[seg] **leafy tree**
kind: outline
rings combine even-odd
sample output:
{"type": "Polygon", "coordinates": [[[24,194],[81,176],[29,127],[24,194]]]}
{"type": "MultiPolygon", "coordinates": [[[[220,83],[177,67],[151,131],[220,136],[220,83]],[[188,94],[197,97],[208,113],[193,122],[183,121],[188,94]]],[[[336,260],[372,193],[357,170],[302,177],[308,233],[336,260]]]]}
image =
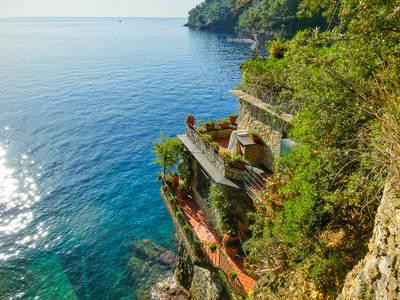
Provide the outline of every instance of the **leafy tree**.
{"type": "Polygon", "coordinates": [[[177,138],[167,137],[160,132],[160,138],[152,143],[154,147],[151,151],[155,154],[156,158],[155,157],[154,162],[162,167],[164,173],[167,171],[169,174],[172,170],[177,164],[182,157],[183,149],[184,148],[182,142],[177,138]]]}

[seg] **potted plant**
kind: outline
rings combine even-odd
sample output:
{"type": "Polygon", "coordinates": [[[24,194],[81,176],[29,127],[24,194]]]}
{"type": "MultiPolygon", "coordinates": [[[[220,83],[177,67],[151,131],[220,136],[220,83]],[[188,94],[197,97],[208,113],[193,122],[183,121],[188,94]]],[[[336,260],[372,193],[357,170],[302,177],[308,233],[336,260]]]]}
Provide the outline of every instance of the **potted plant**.
{"type": "Polygon", "coordinates": [[[187,224],[183,226],[184,231],[186,234],[190,234],[189,233],[191,229],[191,226],[188,224],[187,224]]]}
{"type": "Polygon", "coordinates": [[[200,126],[196,128],[197,135],[199,135],[203,134],[205,129],[204,126],[200,126]]]}
{"type": "Polygon", "coordinates": [[[189,186],[185,183],[180,183],[178,187],[178,189],[181,199],[185,199],[189,197],[188,196],[190,192],[190,186],[189,186]]]}
{"type": "Polygon", "coordinates": [[[237,115],[238,117],[237,113],[232,113],[234,114],[229,114],[228,117],[230,121],[230,122],[233,126],[236,122],[237,118],[237,115]]]}
{"type": "Polygon", "coordinates": [[[169,200],[171,204],[174,204],[175,201],[176,203],[177,197],[175,196],[171,196],[171,198],[169,200]]]}
{"type": "Polygon", "coordinates": [[[258,132],[254,131],[255,130],[250,130],[248,133],[249,137],[254,141],[252,142],[257,142],[259,140],[259,136],[258,132]]]}
{"type": "Polygon", "coordinates": [[[204,122],[205,129],[207,130],[211,130],[215,129],[215,122],[208,119],[206,122],[204,122]]]}
{"type": "Polygon", "coordinates": [[[219,152],[220,144],[216,142],[211,142],[212,147],[212,151],[213,150],[217,153],[219,152]]]}
{"type": "Polygon", "coordinates": [[[168,189],[168,185],[166,184],[162,186],[164,191],[167,191],[168,189]]]}
{"type": "Polygon", "coordinates": [[[212,135],[205,133],[203,133],[200,137],[201,140],[206,143],[206,141],[210,142],[211,144],[213,137],[212,139],[212,135]]]}
{"type": "Polygon", "coordinates": [[[180,211],[176,212],[176,215],[178,219],[182,219],[183,215],[184,214],[180,211]]]}
{"type": "Polygon", "coordinates": [[[237,278],[238,274],[233,270],[230,270],[228,273],[228,277],[233,280],[237,278]]]}
{"type": "Polygon", "coordinates": [[[201,252],[201,246],[199,242],[195,241],[193,244],[193,247],[196,254],[199,255],[201,252]]]}
{"type": "Polygon", "coordinates": [[[171,177],[167,177],[165,180],[165,184],[170,188],[172,187],[173,183],[173,181],[171,177]]]}
{"type": "Polygon", "coordinates": [[[228,119],[221,119],[219,125],[220,123],[220,128],[223,129],[229,128],[229,127],[231,123],[228,119]]]}
{"type": "Polygon", "coordinates": [[[230,162],[232,167],[241,169],[245,169],[245,166],[246,162],[242,156],[236,155],[232,155],[230,162]]]}
{"type": "Polygon", "coordinates": [[[173,182],[173,186],[175,186],[179,184],[179,174],[176,172],[172,172],[171,175],[173,182]]]}
{"type": "Polygon", "coordinates": [[[221,159],[227,163],[230,161],[231,157],[231,153],[229,151],[223,150],[219,150],[219,152],[218,152],[221,159]]]}
{"type": "Polygon", "coordinates": [[[162,174],[158,173],[157,176],[158,180],[161,180],[162,178],[162,174]]]}
{"type": "Polygon", "coordinates": [[[190,115],[187,115],[186,118],[185,123],[191,126],[192,127],[194,126],[194,122],[195,120],[194,116],[190,115]]]}
{"type": "Polygon", "coordinates": [[[228,230],[224,235],[222,241],[222,243],[224,247],[226,253],[230,256],[234,255],[238,250],[240,247],[240,241],[236,233],[232,230],[228,230]]]}
{"type": "Polygon", "coordinates": [[[214,243],[209,244],[209,249],[210,249],[212,253],[215,253],[217,248],[217,244],[213,242],[214,243]]]}

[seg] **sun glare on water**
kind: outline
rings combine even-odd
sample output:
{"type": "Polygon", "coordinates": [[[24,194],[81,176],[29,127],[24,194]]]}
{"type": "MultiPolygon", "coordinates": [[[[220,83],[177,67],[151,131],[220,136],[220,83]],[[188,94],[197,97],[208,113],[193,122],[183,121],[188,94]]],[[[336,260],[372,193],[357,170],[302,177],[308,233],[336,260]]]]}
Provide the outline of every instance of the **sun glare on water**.
{"type": "MultiPolygon", "coordinates": [[[[16,171],[7,166],[6,156],[7,152],[0,146],[0,250],[0,260],[6,260],[19,254],[20,250],[18,250],[19,246],[25,245],[31,248],[35,248],[35,241],[42,237],[49,234],[40,228],[42,224],[39,225],[34,235],[27,235],[21,234],[29,225],[34,219],[34,215],[32,207],[36,202],[40,201],[40,196],[37,195],[37,187],[34,178],[27,176],[26,172],[23,172],[19,179],[16,179],[16,171]],[[11,248],[10,245],[15,244],[11,248]]],[[[21,163],[23,163],[29,159],[28,155],[23,155],[21,163]]],[[[34,163],[31,159],[28,163],[34,163]]]]}

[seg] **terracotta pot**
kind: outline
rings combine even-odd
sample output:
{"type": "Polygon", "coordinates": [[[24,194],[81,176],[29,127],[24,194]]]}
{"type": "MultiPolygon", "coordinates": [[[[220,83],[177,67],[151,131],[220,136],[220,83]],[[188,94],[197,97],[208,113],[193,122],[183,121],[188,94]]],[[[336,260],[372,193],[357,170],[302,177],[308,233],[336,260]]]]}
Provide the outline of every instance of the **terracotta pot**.
{"type": "Polygon", "coordinates": [[[188,190],[184,191],[178,190],[180,195],[180,198],[183,199],[187,199],[191,190],[191,187],[189,186],[188,190]]]}
{"type": "Polygon", "coordinates": [[[205,126],[206,130],[214,130],[215,129],[215,125],[211,126],[205,126]]]}
{"type": "Polygon", "coordinates": [[[229,128],[230,125],[228,124],[220,124],[220,128],[223,129],[229,128]]]}
{"type": "Polygon", "coordinates": [[[236,122],[237,118],[237,117],[233,118],[230,118],[230,121],[233,126],[236,122]]]}
{"type": "Polygon", "coordinates": [[[255,137],[249,137],[254,141],[252,142],[257,142],[259,140],[259,136],[255,137]]]}
{"type": "Polygon", "coordinates": [[[223,238],[222,243],[224,247],[226,253],[230,256],[234,255],[240,247],[240,241],[238,237],[239,236],[231,237],[229,235],[225,234],[223,238]]]}
{"type": "Polygon", "coordinates": [[[179,174],[171,179],[173,179],[173,186],[175,186],[179,184],[179,174]]]}
{"type": "Polygon", "coordinates": [[[186,123],[192,126],[193,128],[194,124],[195,118],[192,116],[186,118],[186,123]]]}
{"type": "Polygon", "coordinates": [[[245,164],[243,163],[232,162],[232,167],[238,168],[241,169],[245,169],[245,164]]]}

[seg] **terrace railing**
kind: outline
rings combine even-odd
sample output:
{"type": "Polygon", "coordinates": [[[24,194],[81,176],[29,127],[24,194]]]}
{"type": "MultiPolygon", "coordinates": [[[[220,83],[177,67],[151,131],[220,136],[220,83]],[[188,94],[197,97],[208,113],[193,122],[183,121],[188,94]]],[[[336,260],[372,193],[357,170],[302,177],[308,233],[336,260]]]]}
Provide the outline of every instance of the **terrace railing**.
{"type": "MultiPolygon", "coordinates": [[[[214,252],[209,248],[209,244],[203,242],[198,240],[193,233],[191,229],[188,233],[182,233],[186,240],[188,245],[190,245],[193,256],[221,270],[225,277],[226,282],[228,282],[237,300],[246,299],[248,295],[245,289],[240,281],[238,277],[233,279],[228,276],[229,271],[234,270],[225,254],[219,246],[214,252]],[[195,244],[200,245],[201,255],[198,255],[195,250],[195,244]]],[[[168,190],[167,194],[168,201],[174,215],[178,212],[182,212],[178,204],[176,201],[170,202],[169,200],[174,196],[170,190],[168,190]]],[[[191,225],[187,221],[184,214],[182,213],[182,218],[176,218],[182,230],[185,225],[187,224],[191,225]]]]}
{"type": "Polygon", "coordinates": [[[248,195],[255,201],[262,203],[263,201],[260,195],[260,191],[267,189],[266,185],[265,180],[262,176],[262,175],[255,171],[253,167],[247,164],[245,168],[245,179],[244,183],[245,185],[245,189],[248,195]]]}
{"type": "Polygon", "coordinates": [[[197,148],[201,150],[203,154],[207,157],[207,159],[213,163],[221,174],[225,175],[225,164],[223,160],[219,155],[218,153],[218,149],[213,146],[208,140],[204,138],[199,134],[195,128],[187,124],[186,125],[186,129],[188,137],[189,137],[196,146],[197,148]]]}

